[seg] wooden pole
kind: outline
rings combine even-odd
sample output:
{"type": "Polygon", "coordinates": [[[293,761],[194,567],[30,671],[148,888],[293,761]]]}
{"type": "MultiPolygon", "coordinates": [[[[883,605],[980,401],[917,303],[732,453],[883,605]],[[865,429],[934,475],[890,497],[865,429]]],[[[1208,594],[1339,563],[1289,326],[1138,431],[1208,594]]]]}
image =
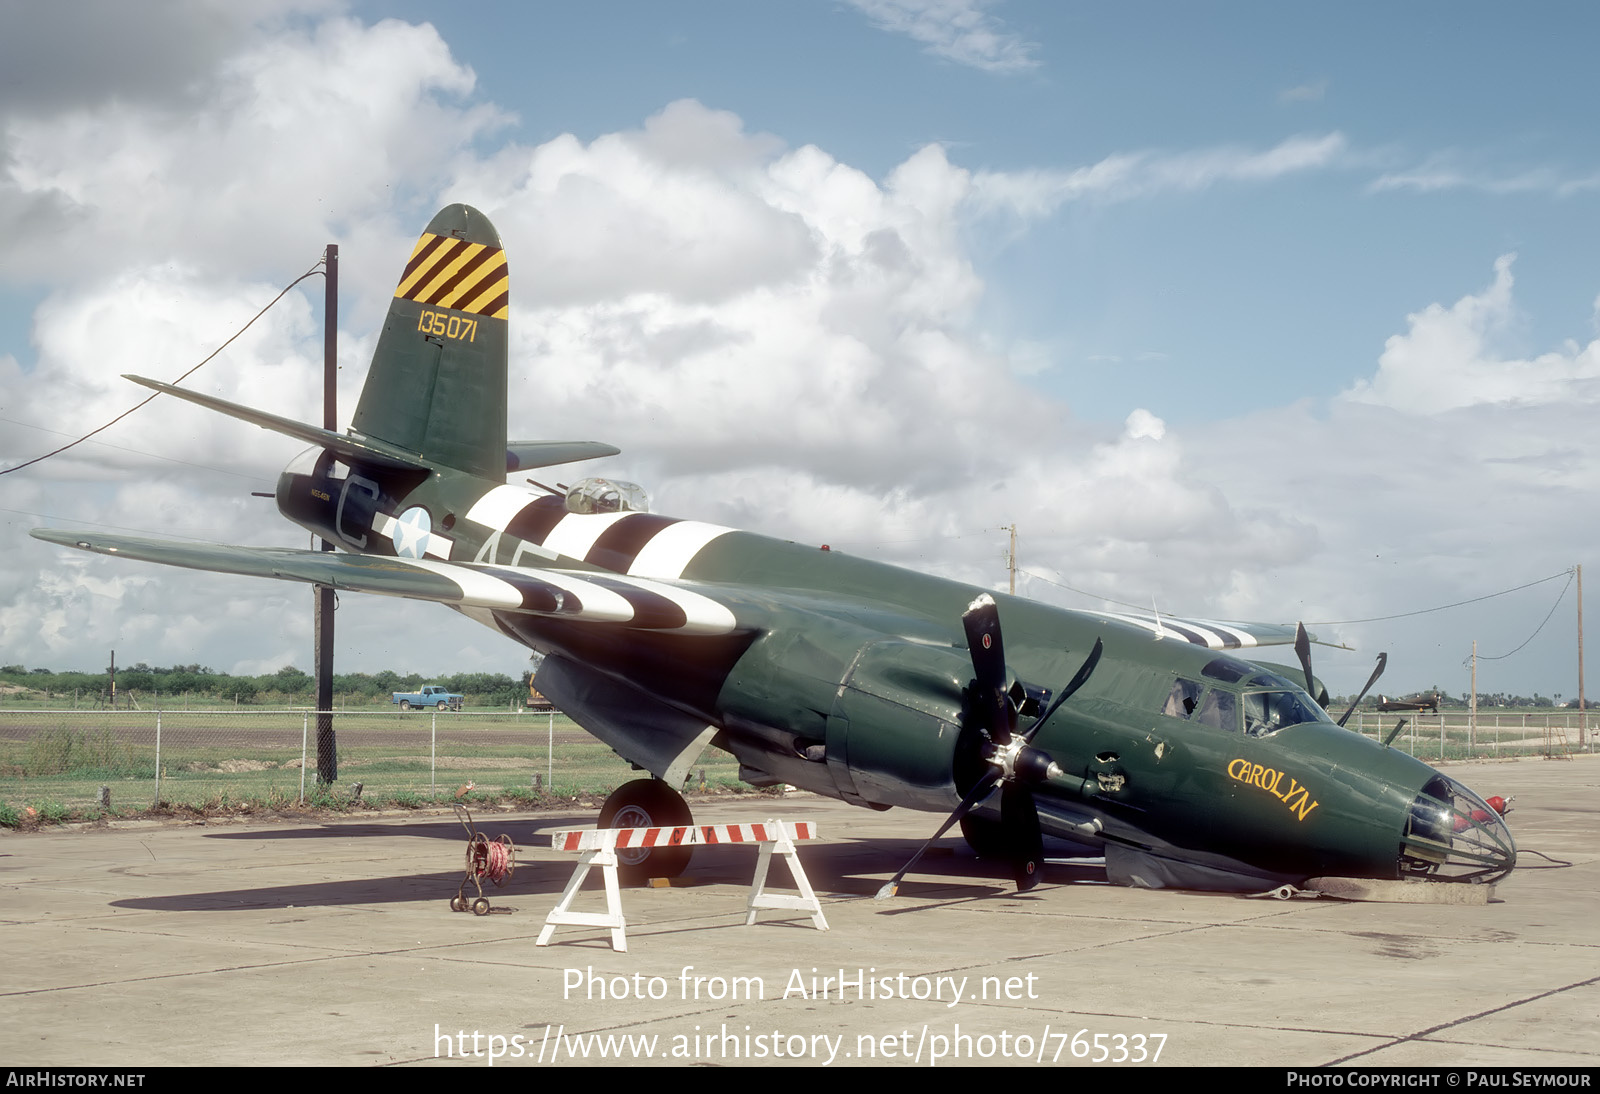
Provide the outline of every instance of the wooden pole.
{"type": "MultiPolygon", "coordinates": [[[[1470,756],[1475,737],[1477,702],[1476,672],[1477,668],[1477,643],[1474,639],[1472,649],[1471,694],[1469,720],[1468,749],[1468,756],[1470,756]]],[[[1443,734],[1443,718],[1441,714],[1441,734],[1443,734]]]]}
{"type": "MultiPolygon", "coordinates": [[[[314,664],[317,722],[318,781],[329,785],[337,780],[337,752],[331,712],[332,708],[334,622],[334,590],[317,585],[314,589],[314,664]]],[[[338,246],[330,243],[325,251],[325,319],[323,397],[323,428],[337,430],[337,354],[338,246]]],[[[333,544],[323,539],[320,549],[329,553],[335,549],[333,544]]]]}
{"type": "Polygon", "coordinates": [[[1008,557],[1009,591],[1011,595],[1015,595],[1016,553],[1016,526],[1013,522],[1009,527],[1010,535],[1008,557]]]}
{"type": "Polygon", "coordinates": [[[1586,729],[1586,712],[1584,682],[1583,601],[1581,564],[1577,564],[1576,569],[1577,603],[1578,669],[1578,694],[1580,721],[1578,746],[1580,750],[1585,747],[1586,729]]]}

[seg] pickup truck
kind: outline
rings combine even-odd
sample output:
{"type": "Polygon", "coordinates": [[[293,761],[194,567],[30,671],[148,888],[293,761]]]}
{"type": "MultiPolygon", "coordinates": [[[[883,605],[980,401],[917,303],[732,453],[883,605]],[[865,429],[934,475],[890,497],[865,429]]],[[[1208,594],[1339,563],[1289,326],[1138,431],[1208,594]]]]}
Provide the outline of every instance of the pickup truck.
{"type": "Polygon", "coordinates": [[[399,705],[402,711],[409,710],[415,707],[433,707],[440,710],[449,709],[459,711],[462,706],[463,696],[451,693],[441,686],[429,685],[423,687],[421,691],[416,693],[393,692],[392,702],[399,705]]]}

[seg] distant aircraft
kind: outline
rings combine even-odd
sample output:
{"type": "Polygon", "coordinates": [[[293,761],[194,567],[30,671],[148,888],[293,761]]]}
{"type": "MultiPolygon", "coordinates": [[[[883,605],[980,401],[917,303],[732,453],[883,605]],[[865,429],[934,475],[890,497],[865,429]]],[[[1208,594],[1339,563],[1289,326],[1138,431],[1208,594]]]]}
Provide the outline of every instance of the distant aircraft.
{"type": "MultiPolygon", "coordinates": [[[[597,441],[506,442],[508,275],[500,238],[482,213],[454,204],[428,224],[401,276],[349,432],[342,435],[148,379],[139,383],[313,445],[279,476],[275,498],[284,516],[345,549],[338,552],[204,545],[82,531],[34,530],[42,540],[119,557],[444,603],[531,648],[539,662],[532,687],[652,778],[626,783],[606,801],[600,826],[679,825],[691,819],[678,788],[708,743],[738,758],[741,778],[757,787],[785,783],[876,810],[898,806],[949,815],[976,850],[1009,858],[1019,887],[1037,882],[1044,832],[1102,850],[1110,880],[1131,885],[1248,891],[1324,876],[1490,881],[1511,872],[1517,852],[1503,819],[1457,780],[1335,724],[1306,690],[1316,691],[1304,628],[1066,610],[799,543],[651,513],[638,486],[591,477],[563,489],[507,484],[508,474],[617,453],[597,441]],[[1295,642],[1308,688],[1293,681],[1295,670],[1256,660],[1257,647],[1295,642]]],[[[637,851],[628,865],[636,876],[681,870],[687,849],[637,851]]]]}
{"type": "Polygon", "coordinates": [[[1379,712],[1412,711],[1438,713],[1440,694],[1436,692],[1421,693],[1416,699],[1402,700],[1393,700],[1379,694],[1377,708],[1379,712]]]}

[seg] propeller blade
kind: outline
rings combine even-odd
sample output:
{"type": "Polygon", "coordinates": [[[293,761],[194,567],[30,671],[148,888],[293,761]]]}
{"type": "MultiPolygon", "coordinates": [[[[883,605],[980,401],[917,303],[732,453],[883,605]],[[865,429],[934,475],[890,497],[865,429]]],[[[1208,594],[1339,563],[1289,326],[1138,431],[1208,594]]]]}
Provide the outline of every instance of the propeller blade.
{"type": "Polygon", "coordinates": [[[1025,740],[1030,741],[1039,728],[1053,715],[1060,706],[1085,684],[1094,671],[1103,652],[1103,641],[1097,638],[1095,645],[1083,664],[1062,692],[1029,728],[1023,735],[1025,740]]]}
{"type": "Polygon", "coordinates": [[[1010,851],[1014,878],[1018,891],[1028,891],[1037,885],[1044,858],[1041,827],[1033,795],[1029,789],[1014,782],[1006,785],[1002,791],[1002,826],[1006,842],[1010,851]]]}
{"type": "Polygon", "coordinates": [[[999,768],[991,768],[977,782],[958,806],[934,834],[923,844],[906,864],[876,892],[874,899],[881,901],[894,896],[902,879],[910,871],[932,844],[940,838],[975,806],[988,797],[1001,776],[999,768]]]}
{"type": "Polygon", "coordinates": [[[1387,652],[1382,652],[1378,656],[1375,668],[1365,685],[1356,698],[1347,709],[1337,723],[1341,727],[1345,725],[1348,719],[1358,705],[1385,670],[1387,661],[1387,652]]]}
{"type": "Polygon", "coordinates": [[[997,606],[992,596],[983,593],[971,603],[962,618],[975,675],[978,727],[988,731],[991,740],[1003,745],[1008,743],[1015,727],[1016,713],[1007,693],[1005,661],[997,606]]]}
{"type": "Polygon", "coordinates": [[[1409,719],[1401,718],[1393,729],[1383,742],[1383,747],[1388,747],[1401,731],[1408,723],[1409,719]]]}
{"type": "Polygon", "coordinates": [[[1297,623],[1297,629],[1293,648],[1305,673],[1306,689],[1307,693],[1315,698],[1316,690],[1311,664],[1309,637],[1302,623],[1297,623]]]}
{"type": "Polygon", "coordinates": [[[1036,731],[1089,679],[1103,654],[1103,642],[1099,638],[1078,671],[1046,710],[1014,743],[1016,712],[1006,691],[1006,673],[997,607],[992,597],[985,593],[974,600],[962,617],[975,673],[973,727],[987,729],[996,755],[1009,766],[1010,778],[996,760],[978,780],[949,817],[900,870],[876,892],[874,900],[885,900],[895,895],[898,886],[930,846],[977,805],[989,797],[997,783],[1004,781],[1002,804],[1002,833],[1011,854],[1019,891],[1034,887],[1043,861],[1042,831],[1032,791],[1024,784],[1040,782],[1061,773],[1049,755],[1028,745],[1036,731]]]}

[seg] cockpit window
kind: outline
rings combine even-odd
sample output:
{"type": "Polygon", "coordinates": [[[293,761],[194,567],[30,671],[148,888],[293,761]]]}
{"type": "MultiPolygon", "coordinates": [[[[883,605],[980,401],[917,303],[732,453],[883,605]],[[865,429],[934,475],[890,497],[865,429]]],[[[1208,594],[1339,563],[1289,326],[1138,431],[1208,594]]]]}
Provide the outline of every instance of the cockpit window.
{"type": "Polygon", "coordinates": [[[1179,677],[1175,682],[1163,708],[1162,714],[1170,717],[1187,718],[1194,712],[1203,689],[1202,684],[1179,677]]]}
{"type": "Polygon", "coordinates": [[[1219,729],[1233,731],[1238,731],[1237,696],[1232,693],[1213,688],[1206,695],[1193,719],[1201,724],[1219,729]]]}
{"type": "Polygon", "coordinates": [[[1289,726],[1325,720],[1325,716],[1315,704],[1308,705],[1303,696],[1293,691],[1248,692],[1242,697],[1246,735],[1263,736],[1289,726]]]}
{"type": "Polygon", "coordinates": [[[1207,664],[1202,670],[1202,675],[1228,683],[1236,683],[1250,675],[1255,670],[1253,666],[1227,656],[1220,656],[1207,664]]]}

